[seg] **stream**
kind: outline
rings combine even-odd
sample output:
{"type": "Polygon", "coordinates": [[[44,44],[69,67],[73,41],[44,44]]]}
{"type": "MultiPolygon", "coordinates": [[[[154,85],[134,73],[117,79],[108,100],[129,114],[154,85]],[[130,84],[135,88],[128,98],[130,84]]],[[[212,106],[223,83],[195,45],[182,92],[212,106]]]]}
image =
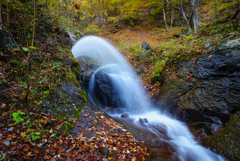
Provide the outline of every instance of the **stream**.
{"type": "MultiPolygon", "coordinates": [[[[128,128],[133,129],[141,128],[146,133],[142,136],[149,137],[151,134],[151,139],[155,141],[154,145],[159,144],[166,143],[173,148],[177,156],[175,156],[176,160],[187,161],[225,161],[221,156],[202,146],[196,141],[186,125],[184,123],[177,120],[168,115],[163,113],[155,108],[150,101],[146,98],[146,94],[141,86],[137,81],[137,74],[132,69],[129,64],[124,58],[121,53],[114,48],[111,44],[102,38],[95,36],[86,36],[75,43],[72,49],[72,53],[77,60],[79,60],[83,57],[88,57],[96,63],[97,67],[92,74],[87,87],[85,87],[85,91],[87,92],[88,96],[92,103],[120,122],[128,128]],[[126,112],[129,116],[128,118],[122,118],[121,115],[126,112]]],[[[135,131],[135,135],[140,135],[135,131]]]]}

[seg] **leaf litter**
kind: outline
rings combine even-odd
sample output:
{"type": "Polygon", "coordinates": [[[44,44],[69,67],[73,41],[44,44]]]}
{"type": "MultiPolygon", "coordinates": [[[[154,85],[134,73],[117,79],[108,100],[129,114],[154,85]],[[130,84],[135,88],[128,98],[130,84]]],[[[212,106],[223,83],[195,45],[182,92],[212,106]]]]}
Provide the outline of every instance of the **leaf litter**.
{"type": "Polygon", "coordinates": [[[147,149],[142,146],[141,141],[136,140],[130,132],[121,125],[109,117],[103,112],[95,107],[94,111],[86,106],[81,114],[80,120],[72,119],[70,120],[76,123],[75,133],[77,131],[77,135],[66,134],[66,132],[60,131],[57,127],[62,124],[62,120],[55,118],[52,114],[38,113],[34,114],[34,121],[31,123],[36,126],[40,124],[45,131],[40,133],[40,129],[33,126],[29,129],[26,124],[27,120],[25,116],[23,121],[15,125],[15,119],[9,119],[10,115],[14,112],[11,108],[8,109],[7,114],[1,118],[10,121],[1,121],[0,126],[0,156],[12,160],[16,159],[19,160],[49,160],[53,161],[58,160],[109,160],[123,161],[128,160],[132,161],[137,160],[145,160],[145,156],[147,156],[147,149]],[[87,120],[85,124],[80,124],[83,119],[87,120]],[[34,140],[33,138],[33,134],[40,137],[34,140]],[[87,113],[90,113],[85,117],[83,117],[81,117],[87,113]]]}

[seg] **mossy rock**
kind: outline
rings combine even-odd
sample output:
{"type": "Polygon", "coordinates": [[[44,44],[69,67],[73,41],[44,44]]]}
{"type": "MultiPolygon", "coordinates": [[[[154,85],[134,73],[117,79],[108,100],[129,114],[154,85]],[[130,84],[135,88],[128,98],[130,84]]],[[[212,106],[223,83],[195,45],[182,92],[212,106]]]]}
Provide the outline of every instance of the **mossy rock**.
{"type": "Polygon", "coordinates": [[[220,154],[234,161],[236,161],[240,160],[240,142],[239,138],[240,134],[240,111],[239,111],[235,114],[234,114],[228,123],[223,130],[219,132],[214,134],[214,135],[203,138],[202,142],[205,146],[210,148],[211,149],[215,152],[220,154]]]}

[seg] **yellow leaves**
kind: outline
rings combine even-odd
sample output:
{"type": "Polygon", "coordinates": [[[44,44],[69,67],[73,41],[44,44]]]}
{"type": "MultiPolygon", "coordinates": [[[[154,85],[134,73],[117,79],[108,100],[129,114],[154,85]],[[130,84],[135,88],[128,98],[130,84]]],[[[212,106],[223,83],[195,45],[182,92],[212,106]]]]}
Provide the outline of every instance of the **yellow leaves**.
{"type": "Polygon", "coordinates": [[[27,136],[26,135],[26,132],[21,132],[20,136],[23,137],[27,136]]]}

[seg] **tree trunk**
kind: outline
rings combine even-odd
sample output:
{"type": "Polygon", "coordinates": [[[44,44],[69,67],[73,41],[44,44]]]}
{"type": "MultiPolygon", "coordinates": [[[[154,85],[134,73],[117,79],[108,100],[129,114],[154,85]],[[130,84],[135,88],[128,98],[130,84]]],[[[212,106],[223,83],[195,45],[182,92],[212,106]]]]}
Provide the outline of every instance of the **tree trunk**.
{"type": "Polygon", "coordinates": [[[36,5],[36,0],[34,0],[34,16],[33,27],[32,31],[33,29],[32,38],[32,44],[30,45],[34,46],[34,42],[35,32],[35,19],[36,5]]]}
{"type": "Polygon", "coordinates": [[[48,0],[46,0],[46,4],[45,5],[46,9],[48,9],[48,0]]]}
{"type": "Polygon", "coordinates": [[[180,0],[180,6],[182,14],[183,17],[187,24],[187,25],[189,32],[191,32],[191,28],[187,19],[185,12],[184,12],[182,0],[180,0]]]}
{"type": "Polygon", "coordinates": [[[8,0],[7,1],[7,30],[10,31],[9,26],[9,7],[8,0]]]}
{"type": "Polygon", "coordinates": [[[214,15],[213,19],[216,19],[217,15],[217,8],[218,0],[215,0],[215,6],[214,15]]]}
{"type": "Polygon", "coordinates": [[[171,22],[170,27],[172,27],[174,18],[174,8],[172,8],[171,17],[171,22]]]}
{"type": "Polygon", "coordinates": [[[166,29],[169,33],[168,25],[167,24],[165,12],[163,2],[162,4],[162,0],[161,1],[161,3],[163,12],[163,16],[166,27],[166,29]]]}
{"type": "Polygon", "coordinates": [[[59,4],[60,14],[62,14],[62,0],[59,0],[59,4]]]}
{"type": "Polygon", "coordinates": [[[78,23],[80,20],[80,13],[81,12],[77,11],[78,16],[77,19],[78,23]]]}
{"type": "Polygon", "coordinates": [[[195,31],[193,32],[197,32],[198,26],[200,25],[199,16],[198,9],[200,0],[190,0],[190,5],[192,13],[190,20],[190,24],[191,28],[195,31]]]}
{"type": "Polygon", "coordinates": [[[0,5],[0,29],[2,29],[2,24],[1,11],[1,3],[0,5]]]}
{"type": "Polygon", "coordinates": [[[69,16],[68,5],[67,0],[64,0],[66,6],[67,18],[69,18],[69,16]]]}

